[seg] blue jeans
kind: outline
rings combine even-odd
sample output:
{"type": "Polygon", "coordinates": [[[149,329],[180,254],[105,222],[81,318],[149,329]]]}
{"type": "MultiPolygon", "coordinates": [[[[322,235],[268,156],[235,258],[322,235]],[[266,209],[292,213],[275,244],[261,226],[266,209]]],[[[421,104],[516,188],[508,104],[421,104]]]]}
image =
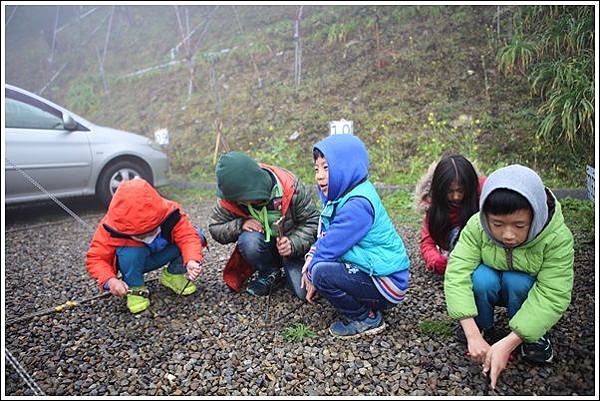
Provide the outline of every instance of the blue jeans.
{"type": "Polygon", "coordinates": [[[123,280],[130,286],[142,286],[144,282],[143,274],[158,269],[169,262],[168,272],[174,274],[183,274],[187,271],[184,266],[180,250],[176,245],[172,244],[166,246],[163,250],[153,253],[147,246],[135,247],[118,247],[116,251],[117,259],[117,265],[123,276],[123,280]]]}
{"type": "Polygon", "coordinates": [[[285,270],[288,286],[298,298],[305,300],[306,294],[306,290],[301,287],[301,272],[304,262],[302,258],[293,258],[281,257],[278,252],[276,246],[276,241],[272,240],[268,243],[264,241],[264,234],[257,232],[252,232],[244,231],[239,236],[237,244],[241,255],[244,259],[249,264],[262,275],[267,275],[279,270],[282,266],[285,270]]]}
{"type": "Polygon", "coordinates": [[[382,296],[373,282],[371,277],[356,267],[342,263],[336,262],[319,262],[312,267],[312,280],[313,284],[321,295],[325,298],[343,315],[351,320],[364,320],[368,315],[370,311],[376,311],[388,309],[395,305],[382,296]]]}
{"type": "Polygon", "coordinates": [[[506,306],[508,310],[508,319],[512,318],[517,312],[527,297],[529,292],[536,280],[537,279],[523,272],[511,271],[498,271],[484,264],[480,264],[473,273],[472,278],[473,288],[478,314],[475,320],[480,330],[493,328],[494,322],[494,306],[506,306]]]}

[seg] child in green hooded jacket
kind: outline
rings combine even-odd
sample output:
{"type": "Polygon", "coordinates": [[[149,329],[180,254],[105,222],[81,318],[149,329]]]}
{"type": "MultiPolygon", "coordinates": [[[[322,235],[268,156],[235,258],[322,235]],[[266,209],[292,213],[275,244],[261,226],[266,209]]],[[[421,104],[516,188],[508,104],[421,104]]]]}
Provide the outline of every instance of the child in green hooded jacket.
{"type": "Polygon", "coordinates": [[[451,317],[460,321],[467,342],[470,359],[482,364],[484,374],[490,374],[491,386],[495,388],[497,378],[506,366],[513,350],[520,346],[522,358],[535,363],[547,363],[553,359],[553,350],[547,333],[557,322],[570,304],[573,281],[573,262],[574,254],[572,234],[564,222],[560,204],[550,190],[545,188],[539,176],[531,169],[518,165],[512,165],[496,171],[489,176],[483,187],[480,199],[480,212],[472,216],[465,227],[449,259],[445,277],[444,288],[448,312],[451,317]],[[496,305],[506,306],[511,332],[500,340],[490,345],[485,338],[494,325],[494,309],[496,305]]]}
{"type": "Polygon", "coordinates": [[[247,285],[247,292],[253,295],[262,296],[268,295],[283,282],[283,270],[289,286],[297,297],[304,300],[307,292],[301,287],[301,271],[304,261],[303,257],[316,238],[319,213],[306,187],[291,172],[279,167],[258,163],[242,152],[229,152],[221,157],[216,168],[218,201],[213,211],[209,225],[210,234],[218,242],[224,244],[236,242],[236,246],[223,272],[225,282],[233,291],[239,291],[245,280],[257,271],[256,278],[247,285]]]}

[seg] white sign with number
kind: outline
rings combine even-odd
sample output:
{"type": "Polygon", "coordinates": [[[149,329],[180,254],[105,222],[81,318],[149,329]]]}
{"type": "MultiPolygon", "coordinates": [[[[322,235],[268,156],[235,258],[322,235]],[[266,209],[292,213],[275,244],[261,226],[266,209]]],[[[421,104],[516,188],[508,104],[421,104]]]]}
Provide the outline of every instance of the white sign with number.
{"type": "Polygon", "coordinates": [[[156,131],[154,135],[155,137],[155,141],[160,145],[168,145],[169,143],[169,134],[168,129],[164,128],[156,131]]]}
{"type": "Polygon", "coordinates": [[[336,121],[332,121],[329,123],[330,127],[330,135],[343,134],[353,134],[353,121],[349,121],[344,119],[343,119],[336,121]]]}

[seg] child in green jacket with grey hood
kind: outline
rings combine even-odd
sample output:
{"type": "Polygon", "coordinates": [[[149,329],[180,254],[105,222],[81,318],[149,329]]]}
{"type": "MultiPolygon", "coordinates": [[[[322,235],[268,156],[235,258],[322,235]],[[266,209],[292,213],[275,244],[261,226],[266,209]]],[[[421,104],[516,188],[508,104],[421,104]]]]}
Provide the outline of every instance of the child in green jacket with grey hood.
{"type": "Polygon", "coordinates": [[[480,199],[480,211],[470,219],[461,234],[458,242],[449,259],[445,276],[444,289],[449,317],[459,320],[467,340],[470,359],[482,364],[483,374],[490,374],[491,386],[495,388],[498,376],[505,368],[513,350],[521,344],[521,354],[527,361],[539,363],[550,362],[553,358],[552,346],[547,336],[548,330],[556,324],[570,304],[573,281],[573,237],[564,222],[560,204],[534,171],[521,165],[512,165],[496,171],[489,176],[483,187],[480,199]],[[511,333],[491,345],[483,337],[494,325],[494,309],[496,305],[506,306],[511,333]]]}

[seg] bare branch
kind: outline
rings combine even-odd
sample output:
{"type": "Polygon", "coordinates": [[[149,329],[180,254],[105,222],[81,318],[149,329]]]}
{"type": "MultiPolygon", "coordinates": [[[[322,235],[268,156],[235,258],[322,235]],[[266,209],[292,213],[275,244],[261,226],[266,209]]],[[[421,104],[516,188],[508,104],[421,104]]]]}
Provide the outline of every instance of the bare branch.
{"type": "MultiPolygon", "coordinates": [[[[68,60],[53,76],[44,86],[38,93],[40,96],[50,85],[62,72],[67,66],[70,62],[68,60]]],[[[89,43],[89,41],[93,38],[96,33],[103,25],[105,21],[106,21],[110,14],[106,14],[102,21],[100,23],[91,33],[86,40],[82,43],[80,47],[82,48],[89,43]]]]}
{"type": "Polygon", "coordinates": [[[15,5],[13,9],[5,25],[5,26],[9,26],[8,25],[12,19],[15,14],[16,11],[18,7],[18,5],[15,5]]]}
{"type": "MultiPolygon", "coordinates": [[[[256,76],[258,83],[258,89],[262,88],[262,81],[258,67],[255,59],[255,55],[251,52],[251,58],[256,76]]],[[[232,4],[232,10],[233,8],[235,18],[237,22],[240,33],[243,37],[245,35],[244,30],[241,24],[236,8],[232,4]]]]}
{"type": "Polygon", "coordinates": [[[102,56],[102,64],[103,66],[106,58],[106,56],[109,42],[111,31],[112,26],[112,22],[116,6],[113,5],[110,15],[105,40],[104,48],[102,56]]]}
{"type": "Polygon", "coordinates": [[[66,62],[53,76],[47,83],[38,93],[39,95],[43,94],[43,93],[49,86],[60,74],[67,66],[69,62],[66,62]]]}
{"type": "Polygon", "coordinates": [[[49,58],[49,62],[52,63],[54,55],[56,40],[57,26],[58,28],[59,13],[60,9],[59,6],[56,6],[56,11],[55,22],[54,26],[52,44],[51,49],[51,53],[49,58]]]}

